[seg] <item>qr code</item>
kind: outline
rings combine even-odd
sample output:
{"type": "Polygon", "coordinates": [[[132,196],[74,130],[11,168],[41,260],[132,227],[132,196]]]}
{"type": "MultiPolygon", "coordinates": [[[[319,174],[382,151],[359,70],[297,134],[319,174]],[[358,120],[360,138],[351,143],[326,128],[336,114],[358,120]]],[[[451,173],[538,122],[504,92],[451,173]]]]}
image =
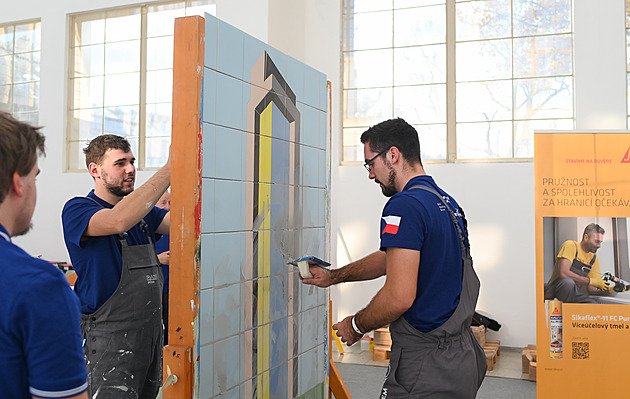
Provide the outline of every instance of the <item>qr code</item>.
{"type": "Polygon", "coordinates": [[[589,347],[589,343],[587,342],[572,342],[572,359],[588,359],[590,354],[589,347]]]}

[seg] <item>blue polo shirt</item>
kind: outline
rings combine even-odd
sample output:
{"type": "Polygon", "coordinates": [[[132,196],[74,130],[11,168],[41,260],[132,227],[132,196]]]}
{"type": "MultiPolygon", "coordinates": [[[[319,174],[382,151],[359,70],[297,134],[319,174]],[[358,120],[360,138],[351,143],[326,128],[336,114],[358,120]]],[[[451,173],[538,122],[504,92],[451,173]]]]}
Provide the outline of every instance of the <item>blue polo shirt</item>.
{"type": "MultiPolygon", "coordinates": [[[[69,200],[65,205],[62,212],[62,219],[64,239],[74,268],[77,274],[77,280],[74,287],[80,301],[82,314],[92,314],[101,307],[117,289],[122,273],[122,261],[121,248],[117,235],[90,237],[82,237],[91,218],[95,213],[104,208],[113,208],[113,205],[97,197],[92,190],[87,197],[76,197],[69,200]]],[[[156,231],[168,211],[155,206],[144,218],[149,228],[152,241],[156,241],[156,231]]],[[[128,246],[149,244],[146,236],[137,223],[125,235],[128,246]]]]}
{"type": "Polygon", "coordinates": [[[432,177],[425,175],[412,178],[401,191],[390,198],[383,209],[381,221],[381,250],[385,251],[389,248],[402,248],[420,251],[416,298],[413,304],[404,314],[405,319],[420,332],[429,332],[440,326],[449,319],[459,303],[459,298],[462,288],[462,260],[459,236],[449,213],[436,195],[421,189],[410,189],[415,186],[420,185],[433,189],[441,195],[455,214],[462,230],[464,229],[459,206],[453,198],[437,186],[432,177]]]}
{"type": "Polygon", "coordinates": [[[0,224],[0,331],[0,368],[3,380],[0,390],[0,397],[17,399],[35,396],[46,398],[63,398],[77,395],[87,390],[87,372],[84,359],[80,326],[79,302],[61,271],[48,262],[32,257],[12,243],[6,229],[0,224]]]}

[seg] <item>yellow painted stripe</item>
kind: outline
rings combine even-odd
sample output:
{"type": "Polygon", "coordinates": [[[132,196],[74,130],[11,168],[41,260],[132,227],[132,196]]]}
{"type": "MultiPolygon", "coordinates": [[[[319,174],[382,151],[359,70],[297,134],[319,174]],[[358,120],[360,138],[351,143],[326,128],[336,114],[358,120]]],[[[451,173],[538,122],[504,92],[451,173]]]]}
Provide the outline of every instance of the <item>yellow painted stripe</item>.
{"type": "Polygon", "coordinates": [[[270,230],[271,222],[270,212],[271,196],[271,146],[273,107],[271,103],[261,114],[260,123],[258,178],[258,202],[260,229],[258,236],[258,344],[258,355],[257,359],[258,371],[257,398],[262,399],[268,399],[270,394],[269,387],[270,347],[270,264],[271,234],[270,230]]]}

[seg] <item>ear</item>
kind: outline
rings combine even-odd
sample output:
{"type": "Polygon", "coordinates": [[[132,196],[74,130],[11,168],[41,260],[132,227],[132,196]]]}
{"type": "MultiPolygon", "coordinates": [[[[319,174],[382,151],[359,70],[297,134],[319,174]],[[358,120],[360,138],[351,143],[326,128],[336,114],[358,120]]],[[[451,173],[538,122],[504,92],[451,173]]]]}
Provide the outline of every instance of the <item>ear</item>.
{"type": "Polygon", "coordinates": [[[100,171],[97,164],[93,162],[89,164],[88,168],[89,172],[93,178],[101,177],[100,176],[100,171]]]}
{"type": "Polygon", "coordinates": [[[13,191],[20,198],[23,194],[23,186],[22,177],[16,172],[14,172],[11,182],[10,191],[13,191]]]}
{"type": "Polygon", "coordinates": [[[398,148],[394,146],[393,145],[390,149],[390,151],[392,158],[392,164],[394,164],[400,161],[401,161],[401,154],[398,148]]]}

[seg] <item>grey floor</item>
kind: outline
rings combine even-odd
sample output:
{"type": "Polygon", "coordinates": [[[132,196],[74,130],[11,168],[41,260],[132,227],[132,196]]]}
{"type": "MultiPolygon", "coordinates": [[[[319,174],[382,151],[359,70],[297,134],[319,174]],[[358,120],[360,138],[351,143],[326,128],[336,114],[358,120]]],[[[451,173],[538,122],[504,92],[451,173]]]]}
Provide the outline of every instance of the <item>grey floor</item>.
{"type": "MultiPolygon", "coordinates": [[[[513,348],[503,348],[493,371],[489,371],[477,395],[477,399],[493,399],[497,398],[524,399],[536,398],[536,383],[531,381],[527,380],[527,374],[523,374],[521,370],[521,358],[520,349],[513,348]]],[[[370,359],[369,352],[339,354],[338,352],[333,350],[333,359],[353,399],[363,399],[378,398],[385,374],[387,362],[376,362],[370,359]]]]}

